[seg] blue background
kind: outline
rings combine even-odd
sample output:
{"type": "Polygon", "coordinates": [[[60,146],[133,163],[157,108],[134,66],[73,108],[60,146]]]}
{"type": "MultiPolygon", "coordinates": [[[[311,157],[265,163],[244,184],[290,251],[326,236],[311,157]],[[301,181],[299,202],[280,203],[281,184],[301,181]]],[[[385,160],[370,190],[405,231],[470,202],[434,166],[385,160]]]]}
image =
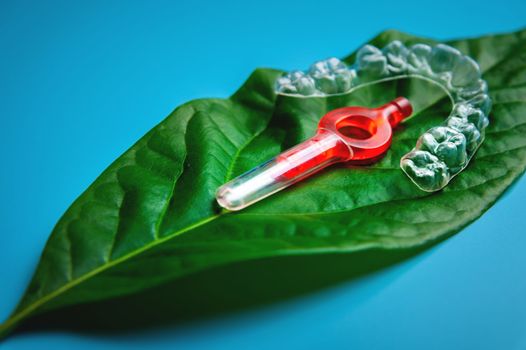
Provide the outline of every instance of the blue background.
{"type": "MultiPolygon", "coordinates": [[[[223,1],[219,3],[146,1],[29,2],[4,0],[0,2],[0,143],[1,157],[0,186],[0,320],[6,319],[28,283],[48,235],[59,216],[105,167],[178,105],[193,98],[229,96],[255,68],[261,66],[288,69],[305,68],[314,60],[331,56],[345,56],[384,29],[393,28],[424,36],[445,39],[516,30],[526,24],[526,1],[437,1],[433,2],[351,1],[223,1]]],[[[109,336],[60,332],[16,334],[0,344],[1,349],[32,349],[36,347],[129,349],[134,347],[191,349],[278,348],[429,349],[526,349],[526,236],[524,228],[526,181],[524,177],[486,214],[460,234],[408,261],[356,280],[267,307],[172,328],[127,335],[109,336]]]]}

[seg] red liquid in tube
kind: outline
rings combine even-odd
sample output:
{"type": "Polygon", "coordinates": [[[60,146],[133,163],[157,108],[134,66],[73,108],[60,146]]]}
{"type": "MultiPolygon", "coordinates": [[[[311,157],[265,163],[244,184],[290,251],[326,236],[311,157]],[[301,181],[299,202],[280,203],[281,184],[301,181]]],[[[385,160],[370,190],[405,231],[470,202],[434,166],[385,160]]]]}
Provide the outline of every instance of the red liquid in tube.
{"type": "Polygon", "coordinates": [[[216,194],[216,199],[221,206],[229,210],[239,210],[299,181],[332,164],[342,162],[350,162],[358,164],[366,164],[374,162],[384,155],[390,146],[392,138],[392,129],[401,121],[412,114],[412,107],[409,101],[403,97],[399,97],[394,100],[378,108],[367,108],[355,106],[341,108],[330,111],[320,119],[316,135],[300,144],[284,152],[267,162],[232,180],[219,188],[216,194]]]}

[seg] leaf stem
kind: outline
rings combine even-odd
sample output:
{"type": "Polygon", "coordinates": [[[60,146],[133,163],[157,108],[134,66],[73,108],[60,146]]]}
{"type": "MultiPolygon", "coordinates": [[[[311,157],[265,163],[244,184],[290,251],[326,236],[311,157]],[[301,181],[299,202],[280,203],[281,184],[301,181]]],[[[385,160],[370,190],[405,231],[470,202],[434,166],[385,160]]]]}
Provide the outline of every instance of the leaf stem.
{"type": "Polygon", "coordinates": [[[17,324],[27,317],[41,306],[58,296],[93,276],[98,274],[149,249],[167,241],[179,235],[204,225],[216,219],[222,215],[222,213],[204,219],[171,234],[154,241],[140,248],[107,263],[73,280],[52,292],[37,300],[20,311],[15,313],[2,324],[0,326],[0,339],[5,338],[17,324]]]}

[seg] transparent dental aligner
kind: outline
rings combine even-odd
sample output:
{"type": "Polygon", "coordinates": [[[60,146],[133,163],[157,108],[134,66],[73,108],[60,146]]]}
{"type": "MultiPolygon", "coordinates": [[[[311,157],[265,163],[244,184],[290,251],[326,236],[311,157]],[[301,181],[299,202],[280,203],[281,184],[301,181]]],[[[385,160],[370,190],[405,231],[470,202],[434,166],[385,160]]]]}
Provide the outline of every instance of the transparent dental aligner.
{"type": "Polygon", "coordinates": [[[400,167],[420,189],[430,192],[439,190],[446,186],[452,178],[465,168],[484,139],[485,130],[489,122],[488,116],[491,109],[491,103],[486,82],[481,77],[481,72],[477,62],[454,48],[443,44],[432,45],[418,44],[407,47],[397,39],[381,49],[371,45],[365,45],[357,53],[355,63],[349,66],[335,57],[316,62],[306,71],[293,71],[284,75],[277,80],[276,93],[298,97],[322,97],[349,93],[362,85],[408,77],[417,77],[432,81],[442,87],[453,101],[453,109],[447,119],[440,125],[430,129],[420,136],[415,147],[400,160],[400,167]]]}

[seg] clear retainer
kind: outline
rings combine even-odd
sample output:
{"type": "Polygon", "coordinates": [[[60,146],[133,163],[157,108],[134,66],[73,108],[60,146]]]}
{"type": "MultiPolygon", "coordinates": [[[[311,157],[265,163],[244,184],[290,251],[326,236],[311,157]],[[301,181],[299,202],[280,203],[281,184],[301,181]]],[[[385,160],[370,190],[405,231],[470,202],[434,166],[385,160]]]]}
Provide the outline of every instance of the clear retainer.
{"type": "Polygon", "coordinates": [[[332,58],[314,63],[307,72],[301,71],[292,71],[277,80],[276,93],[298,97],[322,97],[349,93],[361,86],[396,79],[414,77],[428,79],[442,87],[453,101],[453,109],[447,119],[440,125],[430,129],[420,136],[415,147],[401,158],[400,166],[410,179],[422,190],[432,192],[444,188],[452,178],[465,168],[483,141],[486,128],[489,122],[488,116],[491,109],[491,100],[488,94],[487,84],[481,77],[480,68],[474,60],[452,47],[442,44],[432,46],[425,44],[417,44],[407,47],[399,41],[393,41],[382,49],[369,45],[364,46],[357,52],[355,64],[348,66],[337,58],[332,58]]]}

